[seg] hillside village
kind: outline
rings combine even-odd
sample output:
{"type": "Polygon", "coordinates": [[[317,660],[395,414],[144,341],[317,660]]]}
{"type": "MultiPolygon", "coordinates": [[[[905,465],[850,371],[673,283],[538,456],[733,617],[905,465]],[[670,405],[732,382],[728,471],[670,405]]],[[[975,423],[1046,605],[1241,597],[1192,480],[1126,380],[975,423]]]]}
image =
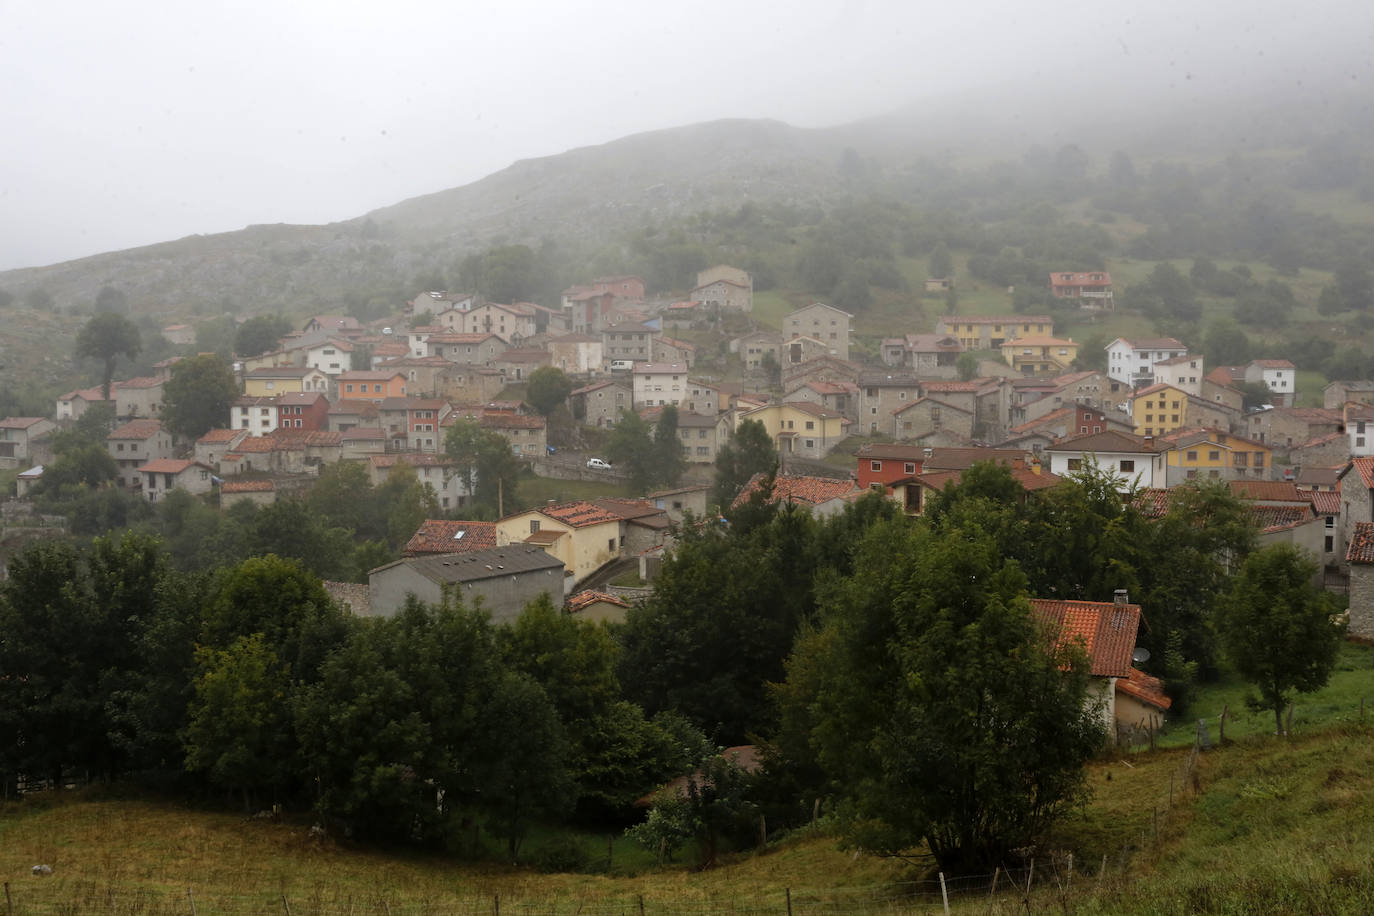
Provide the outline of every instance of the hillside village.
{"type": "MultiPolygon", "coordinates": [[[[586,618],[622,619],[637,589],[610,590],[609,579],[630,569],[648,586],[686,513],[699,519],[727,507],[708,504],[708,471],[742,422],[757,421],[776,448],[780,467],[771,496],[828,516],[877,488],[912,515],[978,461],[1006,464],[1028,494],[1092,465],[1108,470],[1146,506],[1167,507],[1171,489],[1190,481],[1223,481],[1251,507],[1266,543],[1291,543],[1321,560],[1321,585],[1350,595],[1352,634],[1374,638],[1374,381],[1332,381],[1322,393],[1323,407],[1298,407],[1296,367],[1280,358],[1219,367],[1173,338],[1116,338],[1106,346],[1106,372],[1078,369],[1079,343],[1058,336],[1048,314],[946,315],[932,333],[883,338],[874,360],[852,353],[853,315],[819,301],[790,312],[775,330],[752,321],[753,285],[748,271],[721,265],[701,271],[687,299],[655,298],[638,276],[600,278],[564,289],[560,308],[489,302],[474,294],[421,291],[394,325],[337,315],[313,315],[268,352],[235,361],[241,393],[219,425],[192,441],[175,439],[159,420],[163,389],[179,356],[157,363],[154,375],[115,381],[106,400],[99,387],[62,393],[49,416],[0,419],[0,463],[18,471],[15,488],[21,501],[41,480],[55,434],[98,403],[111,407],[118,423],[106,439],[120,486],[154,503],[179,489],[227,510],[240,501],[269,506],[336,462],[358,462],[376,486],[405,466],[431,489],[443,517],[424,522],[398,560],[371,571],[370,586],[338,584],[358,614],[391,614],[409,593],[434,597],[446,582],[477,586],[488,567],[479,557],[500,554],[519,586],[481,586],[488,610],[511,618],[541,591],[586,618]],[[626,497],[549,504],[488,521],[463,520],[473,495],[445,451],[445,435],[456,422],[471,421],[503,438],[516,458],[538,475],[623,482],[621,470],[583,463],[582,434],[556,429],[517,394],[541,367],[558,368],[573,384],[565,406],[584,432],[612,431],[626,410],[653,422],[667,405],[674,406],[688,485],[626,497]],[[727,358],[702,367],[690,337],[729,331],[727,358]]],[[[1110,273],[1058,272],[1045,279],[1052,295],[1093,314],[1114,308],[1110,273]]],[[[192,327],[176,323],[162,330],[169,343],[185,347],[195,340],[192,327]]],[[[932,277],[928,291],[948,290],[954,280],[932,277]]]]}

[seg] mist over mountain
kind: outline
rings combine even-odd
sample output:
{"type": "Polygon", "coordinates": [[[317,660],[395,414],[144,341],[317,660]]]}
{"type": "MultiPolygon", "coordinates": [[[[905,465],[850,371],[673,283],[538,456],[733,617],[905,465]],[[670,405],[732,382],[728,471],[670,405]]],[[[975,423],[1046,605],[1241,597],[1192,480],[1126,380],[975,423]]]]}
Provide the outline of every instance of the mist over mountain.
{"type": "Polygon", "coordinates": [[[722,120],[636,134],[612,142],[518,162],[479,181],[399,202],[346,221],[324,225],[255,225],[236,232],[202,235],[45,266],[0,272],[0,287],[17,297],[40,288],[61,308],[87,311],[101,287],[114,285],[125,293],[135,312],[167,315],[229,311],[248,313],[336,308],[350,296],[404,297],[413,294],[416,277],[453,271],[464,256],[500,243],[552,244],[580,252],[617,244],[630,231],[666,226],[693,214],[753,203],[824,209],[846,200],[877,196],[922,206],[959,207],[941,179],[995,162],[1020,163],[1031,151],[1076,146],[1088,154],[1093,172],[1102,172],[1112,151],[1125,150],[1141,160],[1220,161],[1229,155],[1297,159],[1316,142],[1367,136],[1374,119],[1370,93],[1356,84],[1321,88],[1299,85],[1266,89],[1262,96],[1213,95],[1192,91],[1146,99],[1080,95],[1068,107],[1041,87],[954,94],[837,128],[801,128],[771,120],[722,120]]]}

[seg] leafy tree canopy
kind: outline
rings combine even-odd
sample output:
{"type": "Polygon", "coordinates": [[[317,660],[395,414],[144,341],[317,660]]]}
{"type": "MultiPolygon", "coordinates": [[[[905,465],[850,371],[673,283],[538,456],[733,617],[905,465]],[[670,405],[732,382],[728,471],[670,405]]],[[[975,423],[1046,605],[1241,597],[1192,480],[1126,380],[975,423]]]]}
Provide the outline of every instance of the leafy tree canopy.
{"type": "Polygon", "coordinates": [[[180,436],[190,439],[197,439],[210,429],[227,424],[232,404],[239,394],[238,383],[229,364],[215,354],[204,354],[178,361],[173,367],[171,377],[165,384],[161,416],[168,429],[180,436]]]}

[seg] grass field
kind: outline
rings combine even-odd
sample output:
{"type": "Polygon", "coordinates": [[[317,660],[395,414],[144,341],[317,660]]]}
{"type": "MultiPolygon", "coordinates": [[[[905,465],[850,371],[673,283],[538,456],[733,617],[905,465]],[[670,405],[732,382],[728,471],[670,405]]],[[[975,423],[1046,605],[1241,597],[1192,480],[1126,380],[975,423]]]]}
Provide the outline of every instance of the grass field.
{"type": "Polygon", "coordinates": [[[561,502],[633,495],[627,485],[616,482],[566,480],[538,477],[522,477],[518,484],[518,494],[516,502],[526,507],[542,504],[550,500],[561,502]]]}
{"type": "MultiPolygon", "coordinates": [[[[937,878],[902,862],[842,851],[833,837],[803,833],[770,845],[768,852],[735,854],[716,869],[700,873],[686,864],[657,865],[652,856],[618,835],[532,836],[527,845],[532,861],[577,845],[583,863],[602,873],[543,871],[402,850],[361,849],[341,840],[310,838],[306,816],[270,822],[96,788],[0,805],[0,875],[11,885],[13,913],[94,913],[185,914],[256,913],[492,913],[726,913],[785,913],[789,894],[796,913],[941,913],[937,878]],[[26,874],[33,863],[51,864],[55,875],[43,880],[26,874]]],[[[948,876],[954,889],[980,888],[950,901],[958,913],[1363,913],[1374,907],[1374,728],[1347,724],[1283,739],[1249,736],[1196,756],[1183,747],[1104,759],[1089,767],[1090,801],[1065,819],[1048,845],[1036,851],[1036,886],[1028,896],[1003,877],[998,897],[986,897],[987,877],[948,876]]]]}

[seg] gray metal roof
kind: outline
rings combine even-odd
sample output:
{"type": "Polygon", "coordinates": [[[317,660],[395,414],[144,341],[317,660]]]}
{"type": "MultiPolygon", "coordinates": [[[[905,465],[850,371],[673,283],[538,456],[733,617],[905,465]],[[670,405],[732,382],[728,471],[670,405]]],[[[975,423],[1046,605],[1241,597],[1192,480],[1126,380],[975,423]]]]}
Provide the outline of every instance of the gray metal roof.
{"type": "Polygon", "coordinates": [[[564,563],[536,546],[524,544],[512,544],[505,546],[485,549],[456,554],[441,554],[406,558],[379,568],[373,572],[403,564],[411,567],[418,573],[439,584],[469,582],[549,569],[563,570],[564,563]]]}

